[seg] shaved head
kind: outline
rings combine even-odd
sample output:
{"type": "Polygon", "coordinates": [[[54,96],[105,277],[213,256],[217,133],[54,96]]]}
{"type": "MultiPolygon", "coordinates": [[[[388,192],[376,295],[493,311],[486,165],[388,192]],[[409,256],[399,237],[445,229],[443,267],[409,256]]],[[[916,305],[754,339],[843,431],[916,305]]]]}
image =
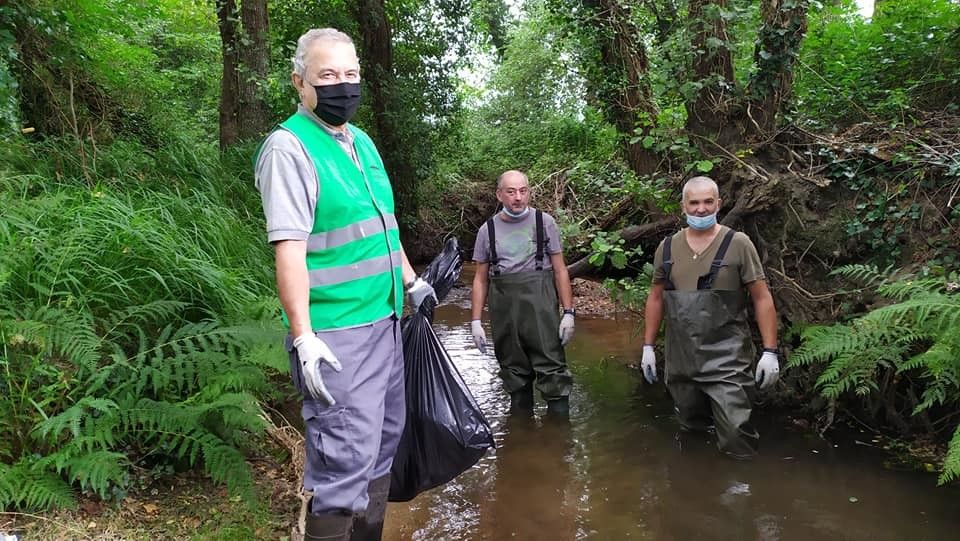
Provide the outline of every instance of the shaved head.
{"type": "Polygon", "coordinates": [[[503,173],[498,177],[497,182],[497,188],[499,189],[503,187],[505,181],[512,180],[522,180],[522,185],[528,185],[528,178],[525,174],[520,171],[516,170],[508,170],[503,173]]]}
{"type": "Polygon", "coordinates": [[[716,199],[719,199],[719,188],[715,181],[708,177],[704,176],[698,176],[690,179],[684,184],[682,192],[682,201],[687,201],[689,193],[696,190],[701,190],[705,188],[709,188],[716,199]]]}

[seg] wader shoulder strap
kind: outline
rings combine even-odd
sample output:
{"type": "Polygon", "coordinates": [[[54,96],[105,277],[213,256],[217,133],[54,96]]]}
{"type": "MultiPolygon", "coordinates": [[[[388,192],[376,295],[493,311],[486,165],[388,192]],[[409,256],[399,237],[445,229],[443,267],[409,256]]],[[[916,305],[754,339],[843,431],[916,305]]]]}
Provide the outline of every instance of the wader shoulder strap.
{"type": "Polygon", "coordinates": [[[545,239],[542,211],[538,209],[536,212],[536,270],[539,271],[543,269],[544,247],[545,239]]]}
{"type": "Polygon", "coordinates": [[[668,235],[664,240],[664,244],[662,253],[663,259],[662,267],[664,272],[664,276],[665,290],[674,290],[675,288],[670,276],[672,268],[672,243],[673,235],[668,235]]]}
{"type": "Polygon", "coordinates": [[[487,226],[489,245],[489,260],[490,268],[494,276],[498,276],[500,274],[499,265],[499,260],[496,249],[496,240],[494,220],[492,217],[487,222],[487,226]]]}
{"type": "Polygon", "coordinates": [[[698,290],[705,290],[712,289],[713,284],[718,273],[722,265],[723,260],[735,233],[734,229],[729,229],[723,239],[711,266],[709,273],[698,278],[698,290]]]}

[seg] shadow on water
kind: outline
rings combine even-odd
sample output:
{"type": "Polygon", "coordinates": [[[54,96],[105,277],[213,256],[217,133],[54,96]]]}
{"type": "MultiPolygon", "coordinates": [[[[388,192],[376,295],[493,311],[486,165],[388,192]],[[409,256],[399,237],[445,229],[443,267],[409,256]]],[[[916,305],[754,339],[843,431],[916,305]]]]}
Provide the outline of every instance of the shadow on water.
{"type": "Polygon", "coordinates": [[[710,435],[678,434],[670,399],[662,385],[648,386],[628,364],[637,362],[636,320],[578,318],[576,336],[566,352],[575,378],[570,422],[557,423],[545,417],[545,407],[539,397],[535,419],[507,415],[508,399],[498,380],[496,359],[474,349],[469,331],[469,290],[455,289],[448,304],[439,308],[433,325],[495,431],[498,448],[452,482],[420,495],[411,502],[389,506],[384,540],[572,540],[576,539],[739,540],[847,539],[852,540],[942,540],[960,538],[960,491],[957,487],[937,488],[933,476],[883,470],[881,456],[864,454],[863,446],[840,446],[777,426],[775,420],[760,416],[755,420],[761,435],[761,456],[752,462],[736,462],[719,456],[710,435]]]}

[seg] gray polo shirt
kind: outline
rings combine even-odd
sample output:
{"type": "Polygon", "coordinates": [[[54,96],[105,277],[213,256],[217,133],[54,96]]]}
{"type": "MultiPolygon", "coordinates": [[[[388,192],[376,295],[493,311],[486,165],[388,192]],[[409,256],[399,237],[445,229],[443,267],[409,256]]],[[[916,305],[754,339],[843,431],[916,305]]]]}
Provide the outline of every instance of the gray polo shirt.
{"type": "MultiPolygon", "coordinates": [[[[285,240],[306,240],[313,228],[316,205],[319,197],[320,181],[315,167],[305,148],[292,133],[284,129],[276,129],[265,139],[255,168],[255,184],[261,195],[263,208],[266,219],[267,238],[270,243],[285,240]]],[[[313,120],[330,136],[334,138],[359,168],[359,161],[353,145],[353,137],[351,133],[344,134],[326,125],[314,114],[302,105],[298,105],[298,113],[303,113],[313,120]]]]}
{"type": "MultiPolygon", "coordinates": [[[[502,274],[508,274],[536,270],[535,258],[536,252],[535,209],[531,207],[526,216],[519,221],[505,221],[499,211],[494,217],[495,235],[499,269],[502,274]]],[[[554,218],[550,214],[543,212],[543,221],[546,246],[543,262],[543,269],[552,269],[550,255],[560,253],[562,249],[558,228],[554,218]]],[[[489,240],[486,221],[480,228],[477,235],[472,259],[479,263],[487,263],[490,259],[489,240]]],[[[490,272],[494,271],[492,264],[490,272]]]]}

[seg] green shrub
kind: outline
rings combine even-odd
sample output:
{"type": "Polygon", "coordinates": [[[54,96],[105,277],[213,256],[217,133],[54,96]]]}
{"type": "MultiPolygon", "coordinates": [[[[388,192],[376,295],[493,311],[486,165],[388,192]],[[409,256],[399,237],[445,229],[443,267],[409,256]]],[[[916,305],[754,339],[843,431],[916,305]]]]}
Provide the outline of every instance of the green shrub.
{"type": "Polygon", "coordinates": [[[903,0],[895,2],[883,2],[871,20],[864,20],[855,13],[853,1],[811,11],[809,29],[802,47],[795,88],[797,111],[807,111],[808,117],[828,126],[832,123],[842,124],[877,118],[904,120],[912,107],[934,110],[956,103],[960,95],[960,10],[960,4],[947,0],[903,0]]]}
{"type": "MultiPolygon", "coordinates": [[[[811,326],[802,332],[803,343],[790,358],[789,366],[794,367],[813,364],[825,365],[815,384],[824,396],[834,399],[848,393],[866,396],[879,390],[879,380],[887,369],[898,375],[911,375],[914,381],[922,382],[922,394],[912,413],[916,415],[936,407],[954,413],[960,405],[960,287],[956,273],[947,277],[917,279],[911,276],[895,278],[880,272],[874,267],[850,265],[838,269],[835,273],[867,284],[892,303],[873,310],[848,322],[825,326],[811,326]]],[[[960,476],[960,426],[951,440],[940,483],[946,483],[960,476]]]]}
{"type": "MultiPolygon", "coordinates": [[[[235,492],[250,495],[251,479],[242,455],[254,435],[264,429],[260,401],[277,397],[278,389],[269,383],[270,376],[286,370],[285,355],[279,347],[278,304],[273,295],[272,257],[263,239],[261,219],[250,220],[245,202],[233,200],[238,181],[225,173],[234,166],[180,147],[161,152],[152,173],[138,183],[94,176],[84,167],[62,169],[56,177],[0,172],[0,322],[0,492],[0,508],[30,510],[71,505],[75,488],[108,498],[122,494],[138,470],[199,466],[235,492]]],[[[57,168],[50,156],[65,156],[73,142],[44,143],[53,153],[31,165],[24,161],[21,168],[47,173],[57,168]]],[[[141,155],[133,145],[104,148],[102,155],[141,155]]]]}

